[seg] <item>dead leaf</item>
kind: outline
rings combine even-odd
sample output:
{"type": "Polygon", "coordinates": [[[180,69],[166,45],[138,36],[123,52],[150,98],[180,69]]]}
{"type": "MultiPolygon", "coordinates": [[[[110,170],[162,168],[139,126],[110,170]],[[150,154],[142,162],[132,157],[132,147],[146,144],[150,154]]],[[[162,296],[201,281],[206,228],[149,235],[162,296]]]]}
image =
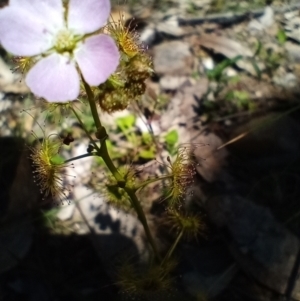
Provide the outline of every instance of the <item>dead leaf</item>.
{"type": "Polygon", "coordinates": [[[253,54],[251,50],[245,47],[238,42],[223,36],[219,36],[215,34],[204,34],[199,37],[197,42],[202,46],[209,49],[213,50],[215,53],[219,53],[222,54],[228,58],[234,58],[239,55],[251,57],[253,56],[253,54]]]}

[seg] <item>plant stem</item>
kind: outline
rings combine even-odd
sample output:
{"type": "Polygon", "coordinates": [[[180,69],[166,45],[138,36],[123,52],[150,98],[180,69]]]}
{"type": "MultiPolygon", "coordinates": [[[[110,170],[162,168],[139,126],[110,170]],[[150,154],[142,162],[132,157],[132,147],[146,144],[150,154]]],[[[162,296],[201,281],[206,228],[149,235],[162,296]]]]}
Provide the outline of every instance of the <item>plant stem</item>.
{"type": "Polygon", "coordinates": [[[104,140],[101,144],[101,149],[99,154],[117,181],[118,182],[118,186],[124,189],[129,196],[131,201],[131,203],[136,212],[138,216],[138,218],[142,224],[144,228],[145,233],[149,243],[151,246],[156,257],[158,261],[161,261],[157,247],[153,238],[149,227],[143,210],[138,199],[137,198],[135,192],[132,188],[126,187],[126,182],[122,176],[114,165],[109,155],[107,150],[106,141],[104,140]]]}
{"type": "MultiPolygon", "coordinates": [[[[123,176],[119,172],[115,166],[108,152],[106,141],[108,137],[106,130],[102,125],[98,114],[96,104],[94,99],[94,95],[90,87],[85,81],[82,76],[82,80],[88,97],[88,99],[91,110],[92,115],[97,129],[97,133],[96,137],[102,142],[100,148],[95,146],[97,151],[97,155],[101,157],[117,181],[119,187],[124,189],[130,198],[132,205],[136,212],[141,223],[142,223],[147,239],[153,250],[154,254],[158,261],[162,261],[161,260],[159,253],[149,227],[147,221],[145,214],[135,193],[135,190],[129,187],[126,187],[126,182],[123,176]]],[[[95,144],[95,143],[89,134],[86,132],[92,143],[95,144]]],[[[79,118],[79,116],[75,113],[76,117],[79,118]]],[[[83,125],[80,119],[79,122],[83,125]]]]}
{"type": "Polygon", "coordinates": [[[85,81],[83,77],[81,75],[83,83],[87,94],[89,103],[91,110],[92,115],[96,126],[97,130],[99,130],[103,127],[102,126],[98,113],[94,97],[94,95],[90,87],[85,81]]]}
{"type": "Polygon", "coordinates": [[[64,161],[64,163],[68,163],[74,161],[84,158],[92,156],[97,156],[97,154],[95,153],[88,153],[75,157],[69,159],[64,161]]]}
{"type": "Polygon", "coordinates": [[[175,249],[183,235],[184,231],[184,229],[181,229],[181,230],[173,244],[168,251],[166,255],[161,263],[161,266],[163,266],[171,256],[173,253],[175,249]]]}
{"type": "Polygon", "coordinates": [[[156,178],[150,179],[146,181],[145,181],[138,186],[135,187],[135,191],[137,191],[143,188],[149,184],[162,180],[169,179],[173,177],[172,173],[171,175],[167,175],[156,178]]]}
{"type": "Polygon", "coordinates": [[[104,161],[108,168],[115,178],[117,180],[119,187],[124,188],[126,183],[123,177],[115,166],[111,159],[107,149],[106,140],[103,140],[101,144],[101,147],[99,152],[98,153],[99,156],[102,157],[103,161],[104,161]]]}
{"type": "Polygon", "coordinates": [[[122,176],[114,165],[108,153],[107,147],[106,145],[106,141],[104,140],[101,144],[101,149],[99,154],[117,181],[118,182],[118,186],[124,189],[129,196],[131,201],[131,203],[136,212],[138,216],[138,218],[142,224],[144,228],[145,233],[149,243],[151,246],[156,257],[158,261],[161,261],[157,247],[153,238],[149,227],[143,210],[138,199],[137,198],[135,192],[132,188],[126,187],[126,182],[122,176]]]}
{"type": "Polygon", "coordinates": [[[158,261],[159,262],[161,261],[161,257],[160,256],[155,242],[153,238],[145,216],[144,212],[140,203],[136,196],[135,191],[130,188],[126,187],[124,189],[127,193],[129,196],[131,200],[131,202],[138,216],[138,217],[144,228],[145,233],[149,243],[151,246],[154,252],[154,254],[156,258],[158,261]]]}

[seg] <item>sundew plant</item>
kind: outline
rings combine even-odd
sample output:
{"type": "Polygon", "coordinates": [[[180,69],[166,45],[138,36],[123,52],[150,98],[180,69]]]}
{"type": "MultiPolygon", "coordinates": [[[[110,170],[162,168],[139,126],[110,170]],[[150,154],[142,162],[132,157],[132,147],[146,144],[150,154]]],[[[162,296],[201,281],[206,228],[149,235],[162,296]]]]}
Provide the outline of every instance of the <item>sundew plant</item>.
{"type": "Polygon", "coordinates": [[[0,42],[3,48],[14,56],[19,68],[24,74],[24,79],[31,92],[41,101],[47,102],[50,108],[65,107],[70,114],[74,114],[90,142],[90,146],[85,154],[63,161],[56,159],[63,142],[58,136],[52,135],[44,138],[37,148],[32,148],[32,157],[35,179],[41,190],[46,196],[50,195],[53,199],[64,198],[63,183],[64,167],[70,165],[72,161],[89,156],[101,157],[111,174],[106,176],[114,181],[107,188],[110,192],[118,191],[120,197],[115,199],[114,203],[132,207],[144,229],[150,250],[153,255],[147,271],[140,275],[136,269],[126,262],[120,269],[118,282],[124,291],[138,294],[169,289],[171,285],[170,274],[175,266],[172,257],[175,248],[181,239],[194,237],[201,230],[202,224],[197,216],[188,214],[183,204],[186,192],[193,180],[195,173],[195,162],[193,158],[194,145],[181,145],[174,160],[168,157],[164,175],[141,182],[134,181],[135,174],[130,170],[126,172],[122,166],[116,166],[109,153],[107,145],[109,138],[108,132],[101,122],[99,112],[111,113],[126,109],[132,102],[138,102],[145,91],[145,80],[153,74],[152,62],[145,48],[139,41],[137,33],[126,28],[122,19],[115,21],[108,21],[111,9],[110,0],[10,0],[8,5],[0,9],[0,42]],[[162,201],[166,207],[166,213],[170,215],[166,222],[175,232],[174,242],[166,253],[160,250],[149,227],[147,219],[137,193],[148,185],[161,180],[167,186],[162,201]],[[94,135],[91,135],[74,104],[79,99],[88,107],[94,122],[94,135]],[[123,202],[124,194],[129,202],[123,202]]]}

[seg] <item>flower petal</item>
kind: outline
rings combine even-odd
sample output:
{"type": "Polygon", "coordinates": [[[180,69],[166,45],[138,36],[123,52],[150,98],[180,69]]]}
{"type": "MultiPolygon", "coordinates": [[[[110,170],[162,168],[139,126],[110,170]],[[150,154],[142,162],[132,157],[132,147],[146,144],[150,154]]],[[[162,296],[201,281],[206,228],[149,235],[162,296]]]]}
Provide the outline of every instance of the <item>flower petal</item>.
{"type": "Polygon", "coordinates": [[[0,10],[0,42],[6,50],[15,55],[26,56],[31,56],[39,54],[50,48],[52,45],[53,36],[46,26],[41,23],[40,19],[31,13],[27,13],[21,8],[14,6],[8,6],[0,10]]]}
{"type": "Polygon", "coordinates": [[[39,18],[42,24],[47,27],[48,30],[54,30],[53,34],[55,34],[58,30],[64,26],[64,9],[61,0],[10,0],[9,4],[23,10],[24,14],[23,18],[29,14],[34,15],[34,18],[39,18]]]}
{"type": "Polygon", "coordinates": [[[104,26],[109,16],[111,7],[109,0],[70,0],[68,10],[68,28],[75,31],[78,34],[84,34],[91,33],[95,31],[104,26]]]}
{"type": "Polygon", "coordinates": [[[54,53],[49,56],[40,60],[31,68],[26,77],[26,83],[32,92],[36,95],[45,99],[50,102],[64,102],[76,99],[78,97],[80,90],[80,82],[79,75],[76,69],[75,63],[65,56],[55,53],[54,53]]]}
{"type": "Polygon", "coordinates": [[[103,34],[92,36],[86,39],[84,43],[75,51],[74,55],[77,62],[84,78],[87,83],[92,86],[96,86],[106,81],[109,76],[115,71],[119,63],[119,59],[120,57],[118,49],[114,41],[110,36],[103,34]]]}

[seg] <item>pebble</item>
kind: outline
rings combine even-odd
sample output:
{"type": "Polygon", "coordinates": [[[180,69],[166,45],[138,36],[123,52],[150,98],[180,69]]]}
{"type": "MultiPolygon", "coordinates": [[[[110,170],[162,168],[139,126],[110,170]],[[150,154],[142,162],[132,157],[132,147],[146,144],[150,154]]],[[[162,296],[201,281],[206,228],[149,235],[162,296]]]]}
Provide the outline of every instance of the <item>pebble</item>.
{"type": "Polygon", "coordinates": [[[182,85],[188,81],[189,81],[189,77],[183,76],[173,76],[167,75],[161,77],[159,82],[162,90],[178,90],[182,85]]]}
{"type": "Polygon", "coordinates": [[[172,16],[163,22],[158,23],[157,28],[158,31],[165,34],[175,37],[179,37],[183,36],[185,32],[184,32],[183,28],[179,26],[179,22],[177,17],[176,16],[172,16]]]}
{"type": "Polygon", "coordinates": [[[173,41],[171,42],[166,42],[154,47],[154,69],[158,75],[178,75],[176,76],[190,75],[192,71],[193,61],[194,61],[193,57],[191,53],[189,44],[181,41],[173,41]]]}
{"type": "Polygon", "coordinates": [[[290,42],[286,42],[285,44],[285,48],[288,53],[289,56],[291,60],[292,61],[296,63],[300,63],[300,45],[298,45],[294,43],[290,42]]]}
{"type": "Polygon", "coordinates": [[[274,77],[273,80],[276,84],[281,86],[285,88],[294,88],[298,86],[298,78],[292,73],[288,73],[281,77],[274,77]]]}
{"type": "Polygon", "coordinates": [[[140,41],[144,44],[148,46],[152,45],[156,38],[157,32],[154,26],[150,25],[149,24],[140,34],[140,41]]]}

